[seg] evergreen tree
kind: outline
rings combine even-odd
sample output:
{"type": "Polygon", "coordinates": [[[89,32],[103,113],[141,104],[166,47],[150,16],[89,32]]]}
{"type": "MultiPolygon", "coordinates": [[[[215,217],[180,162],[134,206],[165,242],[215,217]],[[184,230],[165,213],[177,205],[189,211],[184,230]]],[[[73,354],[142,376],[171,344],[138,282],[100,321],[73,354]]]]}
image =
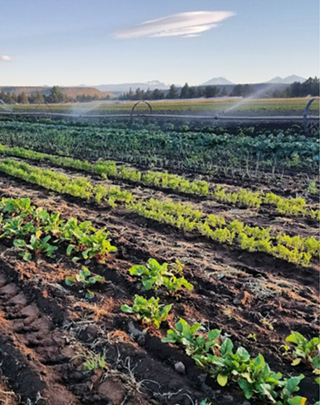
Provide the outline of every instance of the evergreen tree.
{"type": "Polygon", "coordinates": [[[151,99],[153,100],[157,100],[164,99],[164,95],[163,91],[159,90],[160,89],[156,89],[152,92],[152,96],[151,99]]]}
{"type": "Polygon", "coordinates": [[[30,94],[28,98],[29,99],[29,103],[34,104],[44,104],[45,100],[45,99],[42,93],[38,91],[38,92],[30,94]]]}
{"type": "Polygon", "coordinates": [[[219,89],[215,86],[211,85],[209,85],[205,87],[204,92],[206,98],[217,97],[219,93],[219,89]]]}
{"type": "Polygon", "coordinates": [[[170,99],[177,99],[179,98],[179,94],[177,89],[175,85],[173,83],[170,87],[169,91],[167,95],[167,98],[170,99]]]}
{"type": "Polygon", "coordinates": [[[66,97],[63,92],[61,88],[58,86],[53,86],[47,99],[48,102],[51,103],[62,103],[66,101],[66,97]]]}
{"type": "Polygon", "coordinates": [[[188,83],[184,83],[186,84],[182,87],[180,95],[181,100],[182,99],[186,99],[190,97],[190,89],[188,83]]]}
{"type": "Polygon", "coordinates": [[[202,96],[203,98],[205,94],[204,91],[203,87],[199,86],[196,88],[196,97],[201,98],[202,96]]]}
{"type": "Polygon", "coordinates": [[[17,98],[17,102],[20,104],[28,104],[29,102],[27,95],[23,92],[19,94],[17,98]]]}

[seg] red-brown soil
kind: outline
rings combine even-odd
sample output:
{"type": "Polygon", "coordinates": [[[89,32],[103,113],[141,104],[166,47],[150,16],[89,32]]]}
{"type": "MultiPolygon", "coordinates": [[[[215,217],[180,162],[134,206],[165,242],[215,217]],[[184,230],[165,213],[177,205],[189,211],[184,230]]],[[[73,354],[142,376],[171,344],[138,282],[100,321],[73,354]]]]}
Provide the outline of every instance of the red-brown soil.
{"type": "MultiPolygon", "coordinates": [[[[305,374],[299,394],[307,396],[311,405],[317,398],[317,389],[311,369],[306,366],[291,367],[289,359],[283,356],[280,347],[291,330],[299,331],[309,338],[319,334],[319,266],[315,263],[306,269],[260,253],[249,253],[214,243],[196,235],[188,235],[169,227],[127,213],[121,208],[112,209],[53,194],[42,189],[3,176],[0,183],[0,197],[30,196],[34,204],[53,211],[61,211],[63,217],[77,216],[80,220],[91,220],[96,227],[107,226],[113,243],[119,250],[104,264],[90,263],[91,272],[105,276],[107,282],[97,289],[95,299],[88,303],[82,294],[64,284],[65,276],[76,271],[75,265],[60,252],[55,259],[39,258],[37,262],[22,262],[10,243],[0,242],[0,368],[8,383],[7,389],[12,390],[24,402],[53,405],[82,404],[105,404],[122,405],[147,404],[192,405],[207,397],[213,404],[238,405],[246,403],[244,397],[236,385],[221,388],[179,348],[160,342],[168,326],[164,324],[159,331],[150,328],[145,334],[141,325],[133,316],[122,313],[119,307],[124,303],[131,303],[134,295],[140,291],[138,281],[129,275],[128,270],[132,265],[145,262],[151,257],[161,261],[182,260],[185,264],[185,276],[195,287],[192,292],[183,292],[179,297],[171,298],[160,292],[160,299],[166,303],[175,303],[168,322],[172,327],[180,316],[190,322],[201,322],[210,329],[218,328],[232,337],[235,345],[244,345],[252,355],[263,354],[273,370],[289,375],[305,374]],[[81,357],[71,358],[87,350],[106,354],[107,364],[104,371],[84,374],[81,357]],[[179,374],[174,367],[179,361],[185,365],[185,374],[179,374]]],[[[292,229],[300,234],[301,227],[292,218],[292,229]]]]}

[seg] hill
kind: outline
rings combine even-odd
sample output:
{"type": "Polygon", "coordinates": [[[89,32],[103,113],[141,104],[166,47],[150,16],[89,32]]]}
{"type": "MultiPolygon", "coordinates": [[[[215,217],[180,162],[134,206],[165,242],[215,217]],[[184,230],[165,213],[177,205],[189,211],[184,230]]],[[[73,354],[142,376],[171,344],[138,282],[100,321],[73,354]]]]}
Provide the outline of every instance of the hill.
{"type": "MultiPolygon", "coordinates": [[[[69,97],[74,98],[78,96],[86,96],[95,97],[99,99],[113,94],[109,92],[99,90],[93,87],[61,87],[63,93],[69,97]]],[[[15,95],[20,95],[18,94],[24,93],[27,95],[33,94],[39,92],[45,95],[49,95],[52,87],[42,86],[5,86],[1,87],[0,85],[0,91],[9,92],[15,95]]]]}

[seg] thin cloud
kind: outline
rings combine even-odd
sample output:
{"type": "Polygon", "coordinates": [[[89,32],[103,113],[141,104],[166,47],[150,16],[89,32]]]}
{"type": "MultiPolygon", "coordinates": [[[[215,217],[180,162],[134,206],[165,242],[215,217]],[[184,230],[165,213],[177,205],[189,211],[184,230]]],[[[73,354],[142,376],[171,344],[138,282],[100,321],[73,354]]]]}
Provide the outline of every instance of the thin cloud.
{"type": "Polygon", "coordinates": [[[198,36],[204,32],[216,27],[218,23],[236,14],[228,11],[198,11],[196,12],[189,12],[174,14],[158,19],[144,22],[134,27],[116,32],[114,35],[117,39],[132,39],[146,37],[158,37],[181,36],[185,37],[198,36]]]}
{"type": "Polygon", "coordinates": [[[0,56],[0,61],[3,62],[9,62],[13,59],[11,57],[7,55],[2,55],[4,56],[0,56]]]}

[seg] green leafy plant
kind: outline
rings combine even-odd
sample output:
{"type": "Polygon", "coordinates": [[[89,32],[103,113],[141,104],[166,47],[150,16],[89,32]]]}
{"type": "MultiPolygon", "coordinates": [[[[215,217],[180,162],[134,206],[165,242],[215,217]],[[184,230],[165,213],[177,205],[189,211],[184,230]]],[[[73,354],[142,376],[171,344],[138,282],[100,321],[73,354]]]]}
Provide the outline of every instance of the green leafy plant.
{"type": "Polygon", "coordinates": [[[98,354],[94,353],[90,351],[86,351],[81,350],[80,353],[72,357],[70,361],[72,361],[75,359],[80,357],[84,359],[83,366],[85,370],[85,373],[89,373],[96,370],[100,369],[101,370],[105,369],[107,365],[106,360],[106,356],[107,355],[98,353],[98,354]]]}
{"type": "Polygon", "coordinates": [[[184,287],[189,291],[193,289],[193,286],[183,277],[178,277],[176,276],[182,274],[183,269],[183,265],[178,261],[175,263],[164,263],[161,265],[154,259],[149,259],[146,266],[141,265],[137,265],[130,268],[129,271],[131,275],[142,277],[142,283],[145,289],[148,290],[152,289],[156,290],[161,287],[166,287],[170,294],[174,295],[178,291],[184,287]]]}
{"type": "Polygon", "coordinates": [[[71,255],[73,251],[81,253],[83,259],[92,259],[93,257],[104,264],[109,253],[117,252],[117,248],[111,244],[109,239],[107,239],[109,234],[103,229],[90,234],[81,231],[81,228],[80,228],[73,231],[73,238],[76,242],[74,244],[70,244],[67,249],[67,255],[71,255]]]}
{"type": "Polygon", "coordinates": [[[166,306],[159,304],[159,298],[152,297],[148,300],[140,296],[135,295],[133,306],[131,307],[127,305],[122,305],[121,310],[126,313],[132,314],[136,314],[138,319],[141,319],[143,323],[149,325],[153,325],[157,329],[159,329],[162,322],[165,322],[172,307],[172,304],[166,306]]]}
{"type": "Polygon", "coordinates": [[[303,335],[297,332],[292,331],[290,335],[286,339],[287,344],[282,347],[285,349],[285,354],[290,356],[293,360],[292,365],[296,366],[302,362],[309,364],[313,367],[315,374],[320,375],[320,363],[319,359],[320,353],[320,337],[315,337],[310,340],[306,339],[303,335]]]}
{"type": "Polygon", "coordinates": [[[197,323],[191,326],[187,323],[184,319],[180,318],[179,322],[176,323],[175,328],[167,331],[167,336],[161,340],[162,342],[171,343],[177,343],[182,344],[185,348],[187,355],[192,356],[202,354],[207,352],[215,348],[218,344],[218,339],[220,335],[220,330],[213,330],[208,332],[207,336],[199,335],[198,332],[202,329],[201,324],[197,323]]]}
{"type": "Polygon", "coordinates": [[[91,299],[94,297],[94,293],[88,288],[98,283],[103,283],[105,282],[105,278],[99,275],[92,276],[90,271],[85,267],[82,267],[78,274],[71,276],[66,277],[65,281],[66,285],[71,286],[77,286],[86,290],[86,298],[91,299]]]}
{"type": "Polygon", "coordinates": [[[28,243],[24,240],[18,239],[14,240],[14,246],[19,249],[19,254],[25,261],[31,260],[32,256],[31,251],[36,255],[43,253],[49,257],[54,257],[54,253],[59,247],[51,245],[47,242],[51,239],[51,236],[49,235],[42,239],[36,235],[31,235],[30,242],[28,243]]]}

